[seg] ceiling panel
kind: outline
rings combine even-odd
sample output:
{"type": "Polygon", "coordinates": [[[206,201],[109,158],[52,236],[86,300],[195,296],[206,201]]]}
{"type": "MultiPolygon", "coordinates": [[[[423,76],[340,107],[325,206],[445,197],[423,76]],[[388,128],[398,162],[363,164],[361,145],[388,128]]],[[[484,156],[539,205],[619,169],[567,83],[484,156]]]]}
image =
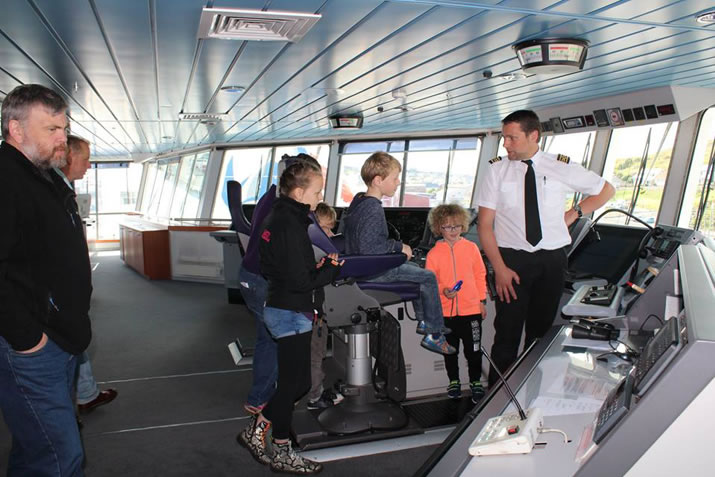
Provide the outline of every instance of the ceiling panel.
{"type": "Polygon", "coordinates": [[[497,128],[502,117],[513,109],[566,103],[663,85],[715,86],[715,73],[711,53],[715,48],[713,29],[695,23],[695,15],[714,6],[703,0],[594,0],[487,0],[476,2],[445,0],[136,0],[5,0],[0,25],[0,98],[20,83],[38,82],[53,87],[69,98],[72,130],[92,140],[94,156],[137,157],[198,145],[259,140],[319,138],[334,135],[326,120],[330,114],[350,112],[364,115],[364,129],[344,134],[402,133],[425,130],[471,129],[479,131],[497,128]],[[322,18],[298,43],[246,41],[198,40],[196,36],[202,7],[209,6],[321,13],[322,18]],[[579,37],[591,42],[584,71],[555,77],[540,75],[508,82],[495,76],[521,71],[511,45],[523,40],[543,37],[579,37]],[[214,123],[179,120],[181,111],[224,113],[228,119],[214,123]],[[246,87],[240,94],[219,91],[224,84],[246,87]],[[403,99],[392,95],[399,87],[407,94],[403,99]],[[485,69],[493,73],[491,80],[482,76],[485,69]]]}

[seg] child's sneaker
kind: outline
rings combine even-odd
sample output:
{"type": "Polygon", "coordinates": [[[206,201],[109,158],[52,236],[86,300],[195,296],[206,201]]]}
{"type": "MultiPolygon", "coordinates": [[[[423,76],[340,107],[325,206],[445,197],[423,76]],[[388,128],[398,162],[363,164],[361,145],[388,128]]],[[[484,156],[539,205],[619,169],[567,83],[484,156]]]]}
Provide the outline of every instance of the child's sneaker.
{"type": "Polygon", "coordinates": [[[344,400],[344,396],[339,392],[331,389],[325,389],[323,393],[330,399],[331,399],[334,405],[336,405],[340,403],[344,400]]]}
{"type": "Polygon", "coordinates": [[[435,338],[432,334],[429,334],[424,337],[421,342],[421,346],[433,352],[441,354],[456,354],[456,349],[447,343],[446,338],[441,334],[435,338]]]}
{"type": "MultiPolygon", "coordinates": [[[[418,322],[416,330],[416,334],[427,335],[427,333],[428,335],[426,322],[423,320],[418,322]]],[[[446,335],[450,333],[451,333],[451,329],[447,328],[443,326],[440,331],[440,333],[446,335]]]]}
{"type": "Polygon", "coordinates": [[[461,385],[458,380],[454,380],[449,383],[447,390],[447,394],[450,399],[457,399],[461,398],[461,385]]]}
{"type": "Polygon", "coordinates": [[[470,383],[470,388],[472,395],[471,399],[474,404],[478,403],[485,395],[485,391],[480,381],[474,381],[470,383]]]}
{"type": "Polygon", "coordinates": [[[334,406],[334,401],[330,395],[330,393],[326,388],[318,399],[308,401],[306,406],[308,410],[312,410],[325,409],[334,406]]]}

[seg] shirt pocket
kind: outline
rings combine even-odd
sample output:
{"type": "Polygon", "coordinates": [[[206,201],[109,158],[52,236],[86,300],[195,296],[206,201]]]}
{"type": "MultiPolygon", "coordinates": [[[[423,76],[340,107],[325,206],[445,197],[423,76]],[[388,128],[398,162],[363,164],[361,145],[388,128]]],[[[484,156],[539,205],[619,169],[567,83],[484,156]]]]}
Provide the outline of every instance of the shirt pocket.
{"type": "Polygon", "coordinates": [[[517,186],[516,182],[501,182],[499,189],[499,203],[507,209],[512,209],[516,207],[518,202],[517,197],[517,186]]]}
{"type": "Polygon", "coordinates": [[[551,209],[552,207],[559,210],[565,211],[566,207],[565,199],[566,201],[566,188],[560,183],[556,181],[545,179],[543,189],[544,205],[551,209]]]}

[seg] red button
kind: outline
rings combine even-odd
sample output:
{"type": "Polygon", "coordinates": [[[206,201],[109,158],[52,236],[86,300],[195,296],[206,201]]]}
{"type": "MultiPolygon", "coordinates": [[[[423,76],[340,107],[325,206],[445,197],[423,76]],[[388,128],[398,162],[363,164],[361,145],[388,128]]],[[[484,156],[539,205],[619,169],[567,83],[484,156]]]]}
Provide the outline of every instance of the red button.
{"type": "Polygon", "coordinates": [[[508,434],[511,435],[515,434],[519,432],[519,428],[518,425],[512,425],[514,426],[510,426],[507,430],[508,434]]]}

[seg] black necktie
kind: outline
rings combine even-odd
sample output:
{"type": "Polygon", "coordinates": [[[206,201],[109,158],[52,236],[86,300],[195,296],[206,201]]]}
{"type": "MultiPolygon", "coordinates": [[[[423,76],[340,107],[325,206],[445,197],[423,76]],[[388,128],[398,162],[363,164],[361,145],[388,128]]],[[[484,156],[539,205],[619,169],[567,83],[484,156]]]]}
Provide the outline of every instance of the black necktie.
{"type": "Polygon", "coordinates": [[[542,234],[538,204],[535,174],[531,159],[523,161],[528,166],[525,176],[524,198],[525,202],[525,217],[526,239],[532,246],[536,246],[542,238],[542,234]]]}

